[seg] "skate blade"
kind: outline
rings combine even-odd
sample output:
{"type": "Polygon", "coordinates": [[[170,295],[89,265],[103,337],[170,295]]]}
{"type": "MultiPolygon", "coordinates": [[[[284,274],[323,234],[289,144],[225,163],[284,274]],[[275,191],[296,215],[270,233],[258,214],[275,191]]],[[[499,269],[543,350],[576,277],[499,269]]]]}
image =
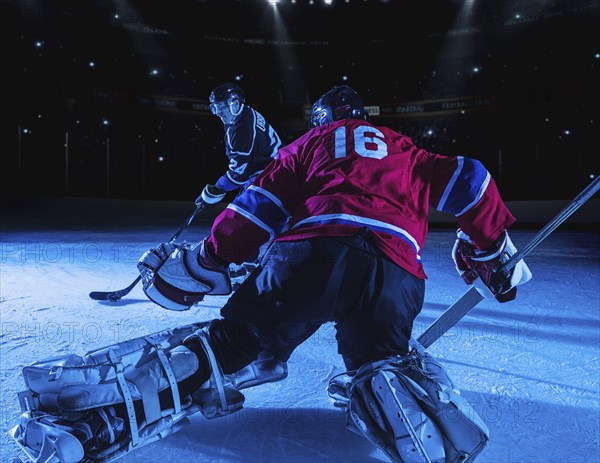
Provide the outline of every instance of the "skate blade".
{"type": "Polygon", "coordinates": [[[82,446],[78,439],[66,432],[38,422],[34,420],[30,420],[26,425],[25,431],[20,424],[11,429],[10,434],[19,449],[18,456],[24,463],[76,463],[81,461],[84,457],[84,451],[82,446]]]}

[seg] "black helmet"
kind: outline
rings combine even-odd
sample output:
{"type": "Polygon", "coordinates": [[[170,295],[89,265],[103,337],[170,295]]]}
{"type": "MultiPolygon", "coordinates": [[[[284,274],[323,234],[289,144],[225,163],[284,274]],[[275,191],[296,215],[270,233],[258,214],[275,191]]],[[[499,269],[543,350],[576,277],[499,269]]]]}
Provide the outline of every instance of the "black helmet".
{"type": "Polygon", "coordinates": [[[237,83],[228,82],[215,87],[212,91],[209,98],[210,104],[209,106],[212,114],[220,117],[224,124],[231,124],[235,122],[241,113],[244,107],[245,98],[245,94],[243,90],[237,83]]]}
{"type": "Polygon", "coordinates": [[[313,104],[311,118],[309,124],[311,128],[342,119],[367,119],[367,115],[362,101],[358,94],[350,87],[345,84],[340,86],[335,86],[323,95],[313,104]]]}
{"type": "Polygon", "coordinates": [[[237,84],[232,82],[228,82],[215,87],[212,91],[209,98],[210,103],[223,102],[221,101],[228,102],[231,97],[234,97],[239,99],[241,103],[245,103],[245,93],[241,87],[237,84]]]}

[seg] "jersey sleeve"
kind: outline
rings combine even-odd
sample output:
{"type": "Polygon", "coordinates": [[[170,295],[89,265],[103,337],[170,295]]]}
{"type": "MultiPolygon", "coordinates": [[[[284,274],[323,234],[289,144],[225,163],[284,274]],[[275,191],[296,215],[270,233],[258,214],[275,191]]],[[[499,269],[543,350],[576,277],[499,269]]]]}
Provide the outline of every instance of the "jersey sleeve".
{"type": "Polygon", "coordinates": [[[286,226],[298,196],[298,191],[302,183],[301,176],[296,158],[289,150],[285,155],[282,150],[279,155],[256,179],[253,183],[230,203],[224,211],[218,215],[213,223],[208,243],[217,256],[228,262],[241,263],[257,253],[260,246],[283,231],[286,226]]]}
{"type": "Polygon", "coordinates": [[[506,229],[516,221],[502,200],[495,181],[481,162],[475,159],[459,156],[455,157],[438,155],[424,152],[423,156],[427,159],[423,173],[430,176],[428,180],[430,184],[430,205],[440,211],[452,213],[455,217],[461,229],[470,236],[474,243],[480,248],[487,248],[506,229]]]}

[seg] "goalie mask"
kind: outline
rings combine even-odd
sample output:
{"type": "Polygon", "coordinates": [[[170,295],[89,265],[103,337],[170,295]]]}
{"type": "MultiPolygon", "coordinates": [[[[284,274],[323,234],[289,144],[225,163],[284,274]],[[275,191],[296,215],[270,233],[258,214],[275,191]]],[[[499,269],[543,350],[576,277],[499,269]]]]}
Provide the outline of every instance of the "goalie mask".
{"type": "Polygon", "coordinates": [[[233,124],[241,113],[244,107],[245,98],[245,94],[243,90],[238,84],[229,82],[215,87],[212,91],[209,98],[211,113],[219,117],[225,125],[233,124]]]}
{"type": "Polygon", "coordinates": [[[346,85],[334,87],[324,94],[313,104],[310,122],[310,128],[312,128],[339,120],[346,119],[367,119],[367,115],[362,101],[358,94],[350,87],[346,85]]]}

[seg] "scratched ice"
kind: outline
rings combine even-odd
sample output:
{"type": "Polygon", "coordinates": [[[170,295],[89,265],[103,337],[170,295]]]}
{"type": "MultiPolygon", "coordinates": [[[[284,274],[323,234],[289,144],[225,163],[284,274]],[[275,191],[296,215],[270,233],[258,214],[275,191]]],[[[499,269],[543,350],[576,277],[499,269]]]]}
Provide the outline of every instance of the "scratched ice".
{"type": "MultiPolygon", "coordinates": [[[[600,454],[600,236],[592,232],[558,229],[527,260],[535,278],[520,289],[518,300],[503,305],[486,299],[428,350],[444,363],[454,382],[490,428],[490,443],[478,460],[482,462],[599,462],[600,454]]],[[[121,301],[100,303],[87,298],[90,290],[121,290],[137,277],[135,263],[143,251],[170,236],[177,225],[127,227],[123,230],[98,226],[61,230],[49,227],[35,227],[4,231],[1,244],[1,344],[0,371],[1,389],[0,460],[9,462],[14,458],[14,446],[7,431],[18,422],[19,412],[16,393],[25,388],[20,373],[22,367],[43,359],[74,352],[80,354],[96,348],[170,327],[215,318],[226,297],[210,297],[187,312],[169,312],[148,301],[139,285],[121,301]]],[[[343,412],[333,407],[325,391],[328,380],[344,368],[336,350],[333,325],[325,325],[290,357],[288,380],[247,390],[245,409],[227,417],[209,421],[196,413],[190,426],[165,439],[137,450],[122,458],[121,462],[239,462],[243,461],[286,462],[328,461],[333,462],[387,461],[383,454],[367,441],[345,429],[343,412]]],[[[432,229],[426,244],[423,259],[428,275],[425,305],[414,326],[417,335],[467,288],[455,272],[449,253],[455,237],[451,229],[432,229]]],[[[207,235],[209,222],[198,221],[183,237],[193,241],[207,235]]],[[[517,247],[526,243],[536,230],[515,230],[510,233],[517,247]]]]}

